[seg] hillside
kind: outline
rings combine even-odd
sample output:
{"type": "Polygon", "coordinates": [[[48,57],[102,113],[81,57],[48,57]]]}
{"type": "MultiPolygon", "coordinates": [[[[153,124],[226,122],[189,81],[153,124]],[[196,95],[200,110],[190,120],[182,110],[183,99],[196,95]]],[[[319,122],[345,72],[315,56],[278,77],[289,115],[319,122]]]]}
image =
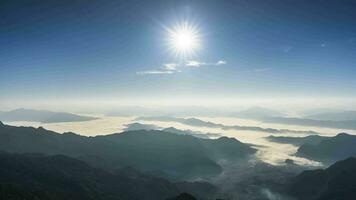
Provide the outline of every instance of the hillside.
{"type": "Polygon", "coordinates": [[[353,157],[337,162],[326,169],[310,170],[302,172],[301,174],[294,178],[290,187],[289,192],[292,195],[304,200],[324,200],[349,199],[353,199],[356,195],[356,159],[353,157]]]}
{"type": "Polygon", "coordinates": [[[60,155],[52,156],[47,156],[36,154],[16,154],[0,153],[0,199],[18,199],[41,200],[64,200],[62,199],[74,200],[131,200],[135,199],[150,200],[164,199],[180,193],[179,189],[172,183],[166,180],[149,176],[134,171],[135,176],[131,176],[123,170],[112,173],[97,169],[90,166],[84,162],[65,156],[60,155]]]}
{"type": "Polygon", "coordinates": [[[296,154],[296,155],[319,161],[326,163],[332,163],[337,161],[343,159],[347,158],[351,156],[356,156],[356,135],[350,135],[345,133],[341,133],[337,135],[338,136],[323,139],[320,143],[314,144],[304,144],[300,146],[296,154]]]}
{"type": "Polygon", "coordinates": [[[89,137],[82,136],[72,133],[67,133],[61,134],[41,128],[19,127],[0,125],[0,150],[17,153],[41,153],[51,155],[61,154],[81,159],[94,166],[106,169],[112,170],[117,168],[130,166],[138,169],[142,171],[150,172],[174,179],[181,179],[185,180],[195,178],[210,177],[221,173],[221,168],[217,162],[222,159],[231,160],[236,160],[244,158],[255,153],[255,149],[232,138],[206,139],[197,138],[190,135],[179,135],[162,131],[153,130],[149,131],[141,130],[103,136],[89,137]]]}

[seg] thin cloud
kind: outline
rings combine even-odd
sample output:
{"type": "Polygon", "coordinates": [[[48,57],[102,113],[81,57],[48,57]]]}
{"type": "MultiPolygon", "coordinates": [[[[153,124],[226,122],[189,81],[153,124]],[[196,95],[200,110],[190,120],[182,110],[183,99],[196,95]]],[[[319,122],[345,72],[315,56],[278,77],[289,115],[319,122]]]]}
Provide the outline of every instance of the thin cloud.
{"type": "Polygon", "coordinates": [[[201,62],[197,61],[187,61],[185,65],[185,66],[190,67],[199,67],[206,64],[206,63],[201,62]]]}
{"type": "Polygon", "coordinates": [[[176,71],[179,66],[179,64],[173,63],[166,63],[168,64],[164,64],[164,66],[165,70],[174,71],[176,71]]]}
{"type": "Polygon", "coordinates": [[[215,64],[218,65],[225,65],[227,62],[224,60],[220,60],[215,64]]]}
{"type": "Polygon", "coordinates": [[[227,62],[224,60],[218,60],[217,62],[211,63],[203,62],[193,60],[187,61],[183,64],[173,63],[169,63],[163,64],[163,66],[156,70],[140,71],[135,73],[138,75],[154,75],[167,74],[171,74],[181,72],[181,69],[184,67],[190,67],[197,68],[203,66],[216,66],[225,65],[227,62]]]}
{"type": "Polygon", "coordinates": [[[142,71],[136,72],[136,74],[141,75],[154,75],[167,74],[171,74],[175,73],[173,71],[165,70],[151,70],[149,71],[142,71]]]}
{"type": "Polygon", "coordinates": [[[208,66],[212,66],[225,65],[227,62],[224,60],[220,60],[214,63],[200,62],[201,61],[190,60],[192,61],[187,61],[185,65],[185,66],[190,67],[195,67],[208,66]]]}

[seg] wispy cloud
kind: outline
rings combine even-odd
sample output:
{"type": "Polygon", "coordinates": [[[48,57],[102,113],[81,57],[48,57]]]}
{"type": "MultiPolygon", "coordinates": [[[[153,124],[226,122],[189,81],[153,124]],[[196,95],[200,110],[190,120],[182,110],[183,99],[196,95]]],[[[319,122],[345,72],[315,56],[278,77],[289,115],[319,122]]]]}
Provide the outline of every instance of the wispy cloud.
{"type": "Polygon", "coordinates": [[[150,70],[148,71],[142,71],[136,72],[136,74],[141,75],[153,75],[168,74],[173,74],[174,72],[175,71],[163,70],[150,70]]]}
{"type": "Polygon", "coordinates": [[[199,67],[203,65],[205,65],[205,63],[197,61],[187,61],[185,65],[185,66],[190,67],[199,67]]]}
{"type": "Polygon", "coordinates": [[[195,67],[197,68],[203,66],[214,66],[225,65],[227,62],[224,60],[219,60],[216,62],[204,62],[193,60],[189,60],[191,61],[186,61],[186,62],[182,64],[176,63],[168,63],[161,65],[163,66],[158,69],[154,70],[140,71],[135,73],[139,75],[152,75],[167,74],[171,74],[179,72],[185,67],[195,67]]]}
{"type": "Polygon", "coordinates": [[[166,63],[168,64],[164,64],[164,66],[165,70],[174,71],[176,71],[179,66],[179,64],[175,63],[166,63]]]}
{"type": "Polygon", "coordinates": [[[208,66],[212,66],[225,65],[227,62],[224,60],[220,60],[216,62],[212,63],[203,62],[192,60],[191,61],[187,61],[185,65],[185,66],[190,67],[195,67],[208,66]]]}
{"type": "Polygon", "coordinates": [[[325,42],[323,43],[322,43],[319,45],[323,48],[329,45],[325,42]]]}
{"type": "Polygon", "coordinates": [[[218,65],[224,65],[228,63],[224,60],[220,60],[215,64],[218,65]]]}

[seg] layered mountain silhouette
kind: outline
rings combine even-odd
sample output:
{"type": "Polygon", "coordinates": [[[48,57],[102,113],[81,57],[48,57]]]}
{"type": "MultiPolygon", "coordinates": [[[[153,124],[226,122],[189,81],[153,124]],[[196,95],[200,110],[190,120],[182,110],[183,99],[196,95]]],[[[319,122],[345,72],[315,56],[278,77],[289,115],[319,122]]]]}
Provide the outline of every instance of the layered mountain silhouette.
{"type": "Polygon", "coordinates": [[[331,111],[327,112],[316,113],[312,114],[306,115],[303,117],[309,119],[322,120],[341,121],[356,120],[356,111],[336,111],[330,112],[331,111]]]}
{"type": "Polygon", "coordinates": [[[55,112],[44,110],[38,110],[26,109],[20,108],[22,109],[18,109],[10,111],[4,112],[0,112],[0,120],[3,121],[26,121],[37,122],[48,123],[69,122],[73,122],[88,121],[97,119],[99,118],[85,116],[62,112],[55,112]]]}
{"type": "Polygon", "coordinates": [[[250,119],[262,119],[268,117],[280,117],[285,116],[285,114],[281,112],[274,110],[266,108],[260,107],[252,107],[232,114],[232,116],[237,117],[245,118],[250,119]]]}
{"type": "Polygon", "coordinates": [[[216,139],[205,139],[194,137],[190,135],[179,135],[167,132],[155,130],[145,131],[146,130],[131,131],[115,134],[103,136],[89,137],[82,136],[72,133],[67,133],[61,134],[41,128],[21,127],[11,126],[0,124],[0,150],[15,153],[40,153],[50,155],[62,154],[83,160],[93,166],[105,169],[112,170],[128,166],[133,167],[141,171],[150,172],[160,176],[172,179],[186,180],[196,178],[210,177],[220,174],[222,169],[218,163],[221,159],[228,160],[237,160],[245,158],[250,155],[254,154],[256,150],[252,148],[248,145],[244,144],[233,138],[224,137],[216,139]]]}
{"type": "Polygon", "coordinates": [[[208,133],[197,131],[188,130],[188,129],[183,130],[172,127],[165,128],[161,127],[151,124],[146,124],[135,122],[133,123],[128,124],[124,125],[127,127],[123,130],[126,131],[146,130],[161,130],[165,132],[168,132],[180,135],[190,135],[201,138],[205,138],[207,139],[213,137],[215,138],[220,136],[220,134],[216,133],[208,133]]]}
{"type": "MultiPolygon", "coordinates": [[[[191,192],[196,195],[202,194],[199,187],[200,183],[196,187],[195,183],[181,182],[183,183],[172,183],[167,180],[140,173],[132,168],[126,168],[110,172],[95,168],[82,161],[61,155],[49,156],[38,154],[12,154],[0,152],[0,199],[23,200],[64,200],[136,200],[163,200],[179,194],[183,192],[180,188],[188,189],[191,192]]],[[[210,189],[215,187],[204,182],[205,185],[209,185],[210,189]]],[[[201,198],[207,196],[198,196],[201,198]]]]}
{"type": "Polygon", "coordinates": [[[194,196],[188,193],[182,193],[180,194],[175,197],[167,199],[168,200],[197,200],[194,196]]]}
{"type": "Polygon", "coordinates": [[[332,128],[356,130],[356,120],[342,120],[338,121],[330,120],[321,120],[302,118],[297,118],[277,117],[267,117],[269,118],[265,118],[261,121],[268,123],[288,124],[293,125],[307,126],[324,127],[332,128]]]}
{"type": "Polygon", "coordinates": [[[308,126],[323,127],[334,128],[349,129],[356,130],[356,111],[325,111],[325,109],[318,111],[312,111],[308,114],[304,114],[303,116],[299,117],[288,117],[284,114],[280,112],[274,110],[258,107],[254,107],[235,113],[231,116],[258,120],[267,123],[288,124],[293,125],[308,126]]]}
{"type": "Polygon", "coordinates": [[[340,133],[334,137],[324,138],[319,143],[313,144],[304,144],[300,146],[296,154],[299,156],[319,161],[326,163],[332,163],[339,160],[347,158],[351,156],[356,156],[356,135],[351,135],[344,133],[340,133]]]}
{"type": "Polygon", "coordinates": [[[355,199],[356,195],[356,159],[353,157],[337,162],[325,170],[321,169],[304,171],[299,175],[293,179],[289,189],[289,194],[304,200],[339,200],[337,199],[348,200],[355,199]]]}
{"type": "Polygon", "coordinates": [[[299,130],[284,129],[266,128],[255,126],[251,126],[229,125],[225,125],[223,124],[206,121],[196,118],[185,118],[166,116],[148,116],[144,117],[139,117],[135,120],[142,121],[155,121],[172,122],[176,122],[187,125],[191,126],[202,127],[215,128],[219,128],[227,130],[249,131],[255,131],[278,134],[279,133],[292,133],[311,134],[318,134],[320,133],[314,131],[308,130],[305,131],[299,130]]]}
{"type": "Polygon", "coordinates": [[[304,144],[308,144],[315,145],[321,142],[324,139],[329,137],[325,137],[317,135],[313,135],[302,137],[296,137],[278,136],[274,136],[272,135],[265,138],[268,140],[274,142],[280,143],[291,144],[296,146],[300,146],[304,144]]]}

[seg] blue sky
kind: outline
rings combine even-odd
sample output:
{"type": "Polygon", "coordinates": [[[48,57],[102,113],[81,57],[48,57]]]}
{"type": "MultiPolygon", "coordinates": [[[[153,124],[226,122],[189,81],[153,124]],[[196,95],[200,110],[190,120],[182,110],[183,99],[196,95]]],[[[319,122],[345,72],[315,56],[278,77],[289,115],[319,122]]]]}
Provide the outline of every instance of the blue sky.
{"type": "Polygon", "coordinates": [[[346,1],[176,1],[0,1],[0,100],[5,101],[49,101],[85,99],[94,99],[129,100],[193,98],[199,99],[250,98],[292,97],[299,98],[309,97],[326,98],[355,98],[356,91],[356,2],[346,1]],[[195,25],[200,35],[201,47],[195,53],[184,58],[175,56],[168,48],[166,42],[168,36],[165,28],[172,28],[183,20],[195,25]],[[179,69],[168,73],[153,74],[144,72],[155,71],[166,71],[165,64],[179,63],[179,69]],[[186,66],[190,60],[200,64],[194,67],[186,66]]]}

